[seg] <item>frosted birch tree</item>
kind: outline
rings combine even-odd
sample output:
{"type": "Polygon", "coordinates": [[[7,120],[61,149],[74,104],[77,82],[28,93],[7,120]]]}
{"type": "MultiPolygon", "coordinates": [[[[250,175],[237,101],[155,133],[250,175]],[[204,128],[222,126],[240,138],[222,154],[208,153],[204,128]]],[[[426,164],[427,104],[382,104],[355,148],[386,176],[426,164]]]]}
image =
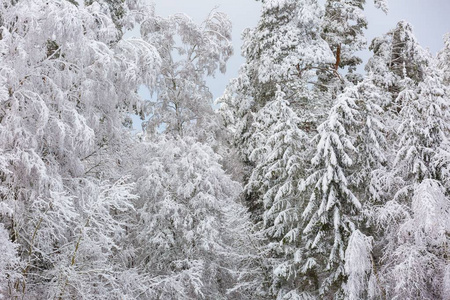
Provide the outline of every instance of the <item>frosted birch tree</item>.
{"type": "Polygon", "coordinates": [[[382,286],[388,298],[429,299],[446,299],[449,289],[447,252],[449,240],[449,229],[447,221],[449,217],[449,202],[440,183],[432,179],[426,179],[415,185],[410,205],[404,205],[391,201],[377,211],[380,224],[386,229],[386,236],[388,240],[383,257],[382,274],[382,286]]]}
{"type": "Polygon", "coordinates": [[[109,11],[96,2],[82,7],[66,1],[14,1],[5,3],[0,8],[2,17],[0,47],[1,82],[2,86],[0,113],[1,165],[1,206],[12,212],[0,215],[0,221],[14,243],[21,261],[20,277],[8,277],[8,297],[22,297],[28,299],[49,298],[103,298],[106,293],[117,299],[127,297],[131,294],[120,275],[127,267],[119,257],[127,212],[132,209],[131,203],[135,197],[131,192],[133,187],[127,181],[121,168],[124,159],[118,149],[125,148],[131,141],[130,135],[124,126],[130,114],[141,106],[141,100],[135,92],[140,83],[150,85],[155,81],[155,71],[159,64],[159,56],[151,45],[141,40],[118,40],[118,30],[111,19],[109,11]]]}
{"type": "MultiPolygon", "coordinates": [[[[247,249],[249,226],[248,217],[243,206],[235,202],[241,188],[237,182],[232,181],[219,164],[220,157],[208,146],[198,142],[193,138],[174,139],[162,136],[159,141],[147,143],[145,147],[147,153],[145,161],[139,171],[137,190],[141,198],[137,207],[137,216],[139,220],[134,232],[137,251],[133,262],[140,268],[141,274],[145,279],[147,289],[146,293],[147,297],[158,299],[226,299],[227,291],[232,289],[236,283],[238,265],[249,253],[243,252],[247,249]]],[[[229,297],[236,299],[246,299],[241,294],[230,291],[229,297]]]]}
{"type": "Polygon", "coordinates": [[[156,16],[144,20],[141,29],[141,33],[144,39],[155,45],[162,60],[161,71],[158,75],[154,90],[155,94],[154,99],[148,103],[148,109],[149,119],[146,124],[146,130],[149,135],[159,130],[177,136],[187,135],[192,136],[197,136],[204,141],[213,137],[214,130],[218,130],[217,118],[213,116],[212,95],[206,83],[206,79],[213,76],[218,71],[224,73],[226,69],[226,62],[232,54],[231,33],[231,23],[224,13],[212,11],[199,26],[189,17],[184,14],[178,14],[164,18],[156,16]]]}

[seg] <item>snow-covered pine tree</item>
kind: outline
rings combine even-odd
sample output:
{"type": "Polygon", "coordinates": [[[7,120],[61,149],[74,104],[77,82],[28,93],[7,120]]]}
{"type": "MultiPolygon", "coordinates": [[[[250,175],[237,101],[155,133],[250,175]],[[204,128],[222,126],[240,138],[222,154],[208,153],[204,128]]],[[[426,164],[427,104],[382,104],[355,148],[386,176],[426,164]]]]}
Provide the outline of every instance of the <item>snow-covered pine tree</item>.
{"type": "Polygon", "coordinates": [[[381,106],[383,91],[373,83],[373,78],[370,73],[357,86],[349,84],[338,97],[338,102],[331,110],[329,117],[319,128],[317,139],[317,151],[313,161],[313,171],[303,184],[301,188],[312,193],[308,206],[303,213],[305,223],[302,247],[303,281],[311,290],[312,294],[317,293],[319,286],[326,288],[319,292],[320,297],[324,297],[327,286],[334,285],[328,293],[337,297],[346,297],[357,299],[380,294],[376,271],[372,267],[373,228],[366,223],[366,217],[361,209],[370,209],[374,201],[379,200],[378,190],[372,184],[378,169],[384,170],[385,158],[385,126],[382,119],[383,111],[381,106]],[[332,245],[333,235],[335,239],[332,245]]]}
{"type": "Polygon", "coordinates": [[[401,110],[401,103],[395,103],[397,96],[407,86],[403,86],[409,81],[401,81],[407,78],[412,80],[413,85],[416,85],[423,80],[424,70],[429,64],[429,56],[426,52],[418,43],[414,35],[411,25],[405,21],[399,21],[395,28],[383,36],[374,39],[369,47],[374,53],[365,67],[366,71],[373,74],[376,85],[389,92],[391,97],[386,97],[386,102],[384,105],[392,110],[392,112],[397,113],[401,110]]]}
{"type": "Polygon", "coordinates": [[[298,227],[302,205],[297,187],[299,181],[304,175],[304,165],[301,156],[307,142],[306,134],[298,128],[301,121],[290,107],[289,103],[285,98],[285,94],[279,90],[276,94],[276,99],[271,101],[256,114],[254,126],[256,133],[251,139],[255,146],[249,158],[255,165],[245,189],[249,192],[258,195],[264,209],[264,213],[262,217],[262,223],[258,225],[265,245],[263,249],[268,271],[267,277],[271,280],[262,289],[269,289],[269,293],[275,297],[281,297],[289,293],[293,295],[298,285],[294,259],[294,254],[297,248],[299,232],[298,227]]]}
{"type": "Polygon", "coordinates": [[[369,60],[365,68],[372,78],[372,82],[377,86],[377,90],[380,94],[380,105],[384,112],[380,115],[386,127],[386,148],[385,155],[387,159],[387,166],[374,171],[371,187],[373,189],[372,196],[376,196],[376,201],[380,204],[392,199],[392,195],[395,194],[397,187],[401,184],[398,178],[391,172],[393,168],[392,164],[396,156],[396,151],[395,147],[398,141],[397,130],[402,122],[399,116],[402,106],[403,98],[417,97],[415,95],[417,86],[421,80],[424,68],[430,63],[430,58],[417,42],[412,31],[412,26],[404,21],[400,21],[395,28],[384,35],[373,40],[370,47],[374,54],[369,60]]]}
{"type": "Polygon", "coordinates": [[[356,139],[354,145],[357,150],[355,161],[357,171],[353,173],[350,179],[354,191],[362,202],[370,202],[378,199],[377,191],[373,184],[375,174],[378,170],[383,169],[387,162],[386,153],[386,126],[384,123],[384,112],[382,105],[384,98],[384,91],[374,84],[373,74],[367,74],[361,82],[357,84],[352,93],[347,93],[348,96],[353,98],[358,107],[358,123],[354,124],[352,131],[356,139]]]}
{"type": "Polygon", "coordinates": [[[302,208],[297,187],[297,183],[304,174],[302,165],[307,133],[314,131],[319,115],[323,114],[320,99],[315,97],[310,85],[316,75],[317,68],[323,64],[332,64],[334,57],[327,44],[320,36],[323,10],[317,1],[278,1],[268,0],[263,2],[261,18],[256,28],[247,31],[244,35],[243,54],[246,58],[246,62],[241,68],[239,76],[231,82],[221,100],[223,104],[221,109],[227,126],[233,132],[235,146],[239,149],[242,161],[246,169],[244,197],[254,220],[259,226],[258,235],[267,246],[260,246],[261,256],[259,260],[263,262],[264,281],[259,290],[259,296],[293,298],[307,295],[297,286],[300,281],[296,267],[295,255],[299,241],[298,237],[299,215],[302,208]]]}
{"type": "Polygon", "coordinates": [[[373,57],[369,59],[366,70],[371,75],[373,83],[377,86],[377,90],[380,95],[380,105],[383,110],[383,114],[380,114],[382,122],[386,127],[386,146],[385,155],[387,159],[387,165],[374,171],[371,187],[373,189],[372,196],[376,196],[376,201],[380,204],[392,199],[392,195],[396,193],[396,189],[402,185],[400,178],[392,173],[393,168],[392,164],[395,160],[397,150],[396,147],[399,138],[397,132],[402,122],[399,116],[403,106],[403,101],[408,102],[407,98],[416,97],[417,90],[417,86],[423,79],[424,70],[430,63],[430,58],[417,42],[412,31],[412,26],[404,21],[402,21],[397,24],[396,28],[390,31],[382,37],[376,38],[372,41],[370,48],[374,53],[373,57]]]}
{"type": "Polygon", "coordinates": [[[374,84],[372,74],[368,74],[355,88],[348,88],[345,94],[354,100],[358,108],[357,121],[350,130],[355,138],[354,146],[357,150],[349,178],[350,188],[361,202],[363,209],[355,221],[356,229],[349,238],[345,253],[345,270],[347,277],[344,287],[345,295],[350,299],[364,299],[378,297],[381,293],[374,255],[378,254],[373,242],[378,233],[375,225],[368,221],[374,205],[380,202],[384,195],[380,195],[380,191],[377,182],[379,173],[384,174],[387,162],[386,155],[386,142],[385,137],[386,127],[383,123],[383,110],[380,105],[383,100],[383,91],[374,84]],[[349,93],[348,89],[354,91],[349,93]]]}
{"type": "Polygon", "coordinates": [[[362,62],[360,58],[355,56],[355,52],[363,49],[366,43],[363,31],[367,26],[367,21],[363,13],[365,0],[355,0],[351,1],[345,0],[327,0],[325,6],[325,12],[322,36],[328,43],[335,56],[334,64],[333,68],[337,71],[338,69],[348,66],[350,72],[354,71],[357,65],[362,62]]]}
{"type": "MultiPolygon", "coordinates": [[[[449,132],[448,95],[440,72],[436,71],[433,61],[430,57],[418,55],[420,51],[411,51],[411,56],[428,63],[418,69],[413,66],[419,62],[412,60],[402,61],[403,69],[402,75],[397,74],[396,68],[391,69],[394,76],[400,77],[395,86],[400,88],[394,103],[399,111],[398,120],[395,124],[399,124],[397,132],[399,139],[395,149],[395,160],[385,177],[392,178],[387,185],[388,195],[386,203],[375,210],[375,217],[383,237],[377,241],[379,248],[383,246],[383,255],[381,261],[381,282],[387,298],[429,299],[443,299],[445,275],[445,254],[448,243],[448,230],[440,220],[449,218],[439,214],[448,214],[448,209],[444,204],[448,200],[445,194],[447,190],[448,158],[448,136],[449,132]]],[[[406,57],[403,50],[398,48],[394,56],[397,61],[406,57]]],[[[406,50],[412,39],[403,39],[406,50]]],[[[417,46],[408,49],[421,49],[417,46]]],[[[400,30],[408,26],[399,26],[400,30]]]]}
{"type": "Polygon", "coordinates": [[[439,52],[437,56],[438,64],[438,68],[442,71],[443,75],[443,81],[448,87],[450,84],[450,33],[447,33],[444,37],[444,48],[439,52]]]}
{"type": "Polygon", "coordinates": [[[440,168],[447,165],[443,160],[437,160],[437,156],[443,157],[441,154],[449,150],[448,137],[450,130],[449,119],[450,121],[449,104],[446,91],[446,87],[442,84],[442,78],[432,68],[428,68],[425,73],[423,82],[419,83],[417,89],[406,89],[400,92],[398,99],[402,104],[402,109],[399,115],[401,121],[401,125],[398,129],[399,140],[396,157],[394,164],[394,173],[403,179],[405,188],[414,183],[419,183],[425,179],[431,179],[442,180],[444,175],[445,171],[440,168]]]}
{"type": "MultiPolygon", "coordinates": [[[[237,147],[245,168],[246,177],[251,170],[252,165],[248,158],[251,152],[248,148],[248,140],[254,132],[252,125],[254,121],[253,114],[263,107],[275,95],[277,79],[288,77],[287,69],[279,73],[271,72],[276,60],[280,64],[286,56],[291,57],[289,51],[296,48],[294,44],[296,40],[292,39],[288,42],[283,38],[296,30],[291,24],[295,11],[295,1],[263,1],[260,20],[255,28],[244,31],[243,38],[242,55],[246,58],[246,62],[240,68],[238,77],[231,80],[224,94],[219,100],[221,104],[221,111],[224,117],[225,125],[230,128],[234,137],[234,146],[237,147]],[[276,48],[277,43],[284,48],[276,48]]],[[[257,216],[261,215],[261,206],[253,202],[253,196],[249,195],[247,201],[251,211],[258,210],[257,216]]],[[[281,65],[286,69],[286,64],[281,65]]]]}
{"type": "Polygon", "coordinates": [[[348,179],[353,162],[352,158],[357,150],[354,146],[354,139],[351,135],[351,129],[357,121],[359,112],[353,96],[355,87],[351,87],[339,96],[337,102],[331,110],[328,119],[318,127],[318,133],[316,137],[317,149],[312,161],[312,166],[314,170],[300,186],[301,191],[310,188],[311,194],[308,204],[302,214],[306,224],[303,231],[303,236],[305,247],[302,256],[302,273],[310,272],[308,288],[318,297],[328,297],[334,295],[335,298],[344,297],[343,286],[346,280],[345,265],[345,253],[350,235],[356,229],[355,220],[361,208],[361,203],[350,189],[348,179]]]}
{"type": "MultiPolygon", "coordinates": [[[[257,129],[253,127],[254,115],[268,103],[275,100],[275,96],[278,86],[285,95],[285,99],[290,102],[293,111],[303,110],[302,114],[300,128],[305,131],[314,131],[321,105],[314,96],[308,82],[315,76],[315,68],[325,63],[332,63],[334,58],[329,48],[320,36],[320,30],[321,17],[323,12],[321,6],[314,0],[303,1],[285,0],[281,1],[267,0],[263,2],[261,18],[256,28],[246,31],[242,51],[246,61],[240,70],[239,76],[231,81],[220,101],[222,105],[221,109],[226,125],[232,132],[234,136],[234,144],[239,150],[245,170],[244,182],[247,183],[248,177],[255,165],[249,158],[254,146],[248,140],[256,133],[257,129]],[[316,99],[317,103],[311,99],[316,99]]],[[[246,204],[250,207],[254,219],[261,220],[263,210],[259,196],[246,192],[246,204]]]]}
{"type": "MultiPolygon", "coordinates": [[[[358,65],[362,62],[361,58],[357,56],[357,52],[364,49],[366,45],[366,40],[364,36],[364,31],[367,27],[367,20],[363,12],[366,0],[327,0],[325,3],[325,13],[322,26],[322,37],[329,45],[333,53],[334,58],[332,64],[322,65],[318,72],[319,78],[317,87],[324,93],[324,96],[329,98],[329,105],[332,106],[338,94],[342,92],[343,87],[345,86],[341,76],[338,72],[339,69],[346,69],[346,78],[355,84],[362,79],[361,75],[354,73],[358,65]]],[[[381,9],[387,14],[387,0],[375,0],[374,2],[376,7],[381,9]]]]}

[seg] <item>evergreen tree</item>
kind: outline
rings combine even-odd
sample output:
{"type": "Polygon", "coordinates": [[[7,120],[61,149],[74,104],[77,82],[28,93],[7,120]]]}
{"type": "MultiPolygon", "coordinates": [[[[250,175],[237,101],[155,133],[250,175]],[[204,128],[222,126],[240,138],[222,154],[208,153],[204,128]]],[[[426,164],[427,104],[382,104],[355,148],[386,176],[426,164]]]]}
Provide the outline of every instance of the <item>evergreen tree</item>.
{"type": "Polygon", "coordinates": [[[298,200],[300,196],[297,187],[299,181],[304,174],[304,166],[301,156],[306,143],[306,135],[298,128],[300,120],[289,106],[289,102],[285,100],[284,92],[278,91],[275,100],[268,103],[265,107],[261,109],[255,117],[255,126],[257,133],[253,138],[255,147],[250,156],[255,165],[245,189],[250,193],[256,194],[261,201],[264,208],[264,213],[262,217],[261,233],[267,246],[263,247],[266,256],[271,257],[266,262],[268,269],[272,269],[268,275],[272,283],[268,288],[271,294],[280,297],[286,294],[294,295],[297,284],[294,256],[298,242],[298,231],[299,215],[303,204],[298,200]]]}
{"type": "Polygon", "coordinates": [[[407,183],[421,182],[424,178],[437,179],[441,178],[439,167],[436,164],[436,155],[441,151],[445,151],[448,146],[447,138],[449,131],[448,99],[446,97],[444,87],[440,81],[441,79],[434,74],[429,74],[421,84],[420,82],[418,91],[410,90],[405,90],[400,93],[398,98],[402,103],[402,109],[400,115],[402,122],[398,130],[400,138],[397,155],[394,165],[395,170],[407,183]]]}
{"type": "Polygon", "coordinates": [[[312,161],[313,172],[301,185],[301,190],[311,187],[311,195],[307,206],[302,214],[306,224],[303,231],[305,242],[305,250],[303,254],[302,271],[311,271],[315,279],[315,284],[309,288],[320,297],[327,297],[334,294],[336,298],[343,297],[343,284],[346,280],[345,267],[345,252],[351,233],[356,229],[355,220],[357,215],[361,208],[361,204],[349,187],[350,183],[348,179],[350,169],[353,165],[352,157],[357,150],[354,146],[354,140],[349,129],[357,122],[358,108],[352,96],[354,88],[348,88],[345,93],[340,95],[336,104],[332,109],[327,120],[319,126],[316,138],[317,144],[317,149],[312,161]]]}
{"type": "MultiPolygon", "coordinates": [[[[226,125],[234,134],[234,144],[238,148],[247,173],[243,182],[247,183],[249,175],[255,165],[249,158],[253,148],[250,141],[251,137],[258,134],[257,129],[253,125],[255,120],[254,115],[268,103],[275,100],[278,87],[285,95],[285,99],[290,102],[293,112],[304,110],[298,126],[305,131],[313,131],[319,114],[322,103],[310,101],[314,96],[308,82],[315,77],[316,68],[324,63],[329,63],[333,61],[332,53],[325,42],[320,38],[320,20],[322,13],[317,1],[295,1],[291,0],[281,1],[268,0],[263,2],[262,13],[260,20],[256,28],[247,31],[244,35],[243,54],[247,61],[241,68],[239,77],[232,80],[220,101],[223,105],[221,109],[226,125]]],[[[254,220],[261,220],[262,212],[261,202],[257,195],[246,193],[246,201],[251,210],[254,220]]]]}
{"type": "Polygon", "coordinates": [[[413,33],[411,25],[405,21],[400,21],[394,29],[390,31],[382,37],[376,38],[372,41],[370,48],[374,54],[366,66],[366,71],[374,74],[375,84],[388,92],[384,106],[391,109],[393,113],[398,113],[401,109],[401,103],[395,101],[400,92],[404,89],[409,87],[404,85],[409,83],[415,85],[424,80],[424,68],[429,65],[429,56],[419,45],[413,33]],[[411,81],[405,80],[410,79],[411,81]]]}
{"type": "Polygon", "coordinates": [[[303,230],[304,247],[303,270],[310,270],[310,277],[315,279],[315,286],[309,287],[322,296],[336,293],[337,298],[346,296],[356,298],[375,292],[366,290],[368,286],[373,285],[375,273],[372,269],[372,239],[362,233],[371,234],[364,222],[364,217],[361,210],[363,206],[370,206],[375,192],[371,185],[374,170],[382,167],[385,161],[384,150],[383,124],[379,115],[382,110],[378,104],[380,96],[371,76],[368,76],[356,86],[349,85],[339,97],[328,118],[319,128],[317,139],[317,151],[312,161],[314,170],[302,184],[301,188],[312,192],[307,208],[302,212],[306,227],[303,230]]]}
{"type": "Polygon", "coordinates": [[[366,42],[363,31],[367,26],[367,21],[363,13],[365,0],[347,0],[331,1],[326,2],[322,37],[326,40],[335,55],[334,68],[337,72],[338,68],[349,67],[350,72],[354,71],[357,65],[361,63],[361,59],[355,56],[355,52],[363,49],[366,42]]]}
{"type": "Polygon", "coordinates": [[[450,85],[450,62],[449,64],[450,58],[450,33],[447,33],[444,37],[444,48],[439,52],[437,57],[438,63],[438,67],[443,73],[443,81],[447,86],[450,85]]]}
{"type": "Polygon", "coordinates": [[[376,173],[381,169],[385,168],[387,161],[386,153],[387,145],[385,136],[387,129],[384,118],[384,112],[382,107],[384,91],[376,86],[372,74],[365,75],[365,77],[348,96],[353,98],[358,107],[358,123],[354,124],[352,131],[355,138],[355,147],[357,150],[357,154],[355,158],[355,163],[357,166],[350,179],[353,188],[359,199],[366,203],[378,198],[376,187],[372,184],[376,178],[376,173]]]}
{"type": "MultiPolygon", "coordinates": [[[[327,0],[325,3],[325,12],[322,27],[322,37],[328,44],[333,54],[334,58],[331,64],[322,65],[318,72],[318,89],[323,93],[322,97],[328,98],[329,105],[328,110],[333,105],[338,94],[341,93],[345,86],[345,82],[339,72],[339,69],[346,69],[346,78],[355,84],[362,79],[361,75],[354,73],[358,65],[362,62],[361,58],[357,56],[357,52],[363,50],[366,45],[366,40],[364,36],[364,31],[367,27],[367,21],[363,12],[366,0],[327,0]]],[[[374,1],[376,7],[381,9],[387,14],[387,5],[386,0],[374,1]]]]}
{"type": "Polygon", "coordinates": [[[391,137],[393,146],[388,154],[395,158],[393,165],[387,167],[378,180],[382,206],[373,208],[373,216],[378,225],[376,248],[383,251],[377,251],[375,259],[380,269],[381,289],[387,298],[428,299],[443,299],[445,272],[443,257],[448,238],[445,227],[438,222],[442,217],[436,217],[436,222],[430,222],[431,217],[427,214],[436,215],[438,211],[445,214],[449,211],[441,205],[447,201],[445,196],[448,159],[448,95],[439,72],[435,70],[433,61],[420,47],[415,40],[409,24],[401,21],[395,30],[386,36],[392,38],[392,45],[389,50],[389,41],[374,41],[375,53],[381,54],[370,61],[368,67],[381,75],[382,67],[387,71],[385,80],[382,85],[391,93],[390,104],[385,107],[395,109],[389,114],[391,118],[388,129],[392,132],[395,128],[398,138],[397,144],[391,137]],[[434,230],[438,235],[428,234],[429,226],[437,226],[434,230]]]}

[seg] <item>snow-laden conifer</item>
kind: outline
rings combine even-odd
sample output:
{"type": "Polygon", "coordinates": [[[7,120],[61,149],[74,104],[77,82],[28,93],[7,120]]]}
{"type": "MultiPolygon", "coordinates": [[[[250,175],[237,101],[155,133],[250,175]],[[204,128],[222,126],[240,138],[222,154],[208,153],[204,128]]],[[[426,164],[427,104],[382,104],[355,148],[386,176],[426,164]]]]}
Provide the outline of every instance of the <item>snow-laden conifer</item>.
{"type": "Polygon", "coordinates": [[[438,66],[442,73],[443,78],[443,82],[447,85],[450,85],[450,33],[447,33],[444,37],[444,47],[438,54],[437,58],[438,62],[438,66]]]}
{"type": "MultiPolygon", "coordinates": [[[[278,88],[285,94],[284,98],[291,103],[291,108],[301,118],[299,126],[302,130],[312,132],[316,126],[318,115],[324,115],[321,109],[324,105],[315,96],[308,83],[315,78],[317,69],[320,65],[333,62],[333,55],[325,41],[320,37],[321,29],[321,18],[323,10],[316,0],[296,1],[288,0],[278,1],[268,0],[263,3],[261,18],[256,27],[245,32],[242,51],[246,61],[240,70],[238,77],[232,80],[220,100],[222,104],[221,111],[227,126],[232,132],[234,136],[234,142],[239,151],[248,175],[254,166],[249,157],[253,148],[250,143],[251,137],[258,134],[258,129],[253,126],[255,122],[254,115],[268,103],[275,100],[278,88]],[[299,110],[303,110],[302,114],[298,114],[299,110]]],[[[255,219],[260,219],[261,214],[255,212],[263,209],[255,203],[260,202],[257,195],[249,194],[246,199],[252,211],[255,219]]]]}
{"type": "MultiPolygon", "coordinates": [[[[357,52],[363,50],[366,45],[366,40],[364,34],[364,30],[368,25],[364,10],[366,3],[364,0],[355,0],[351,1],[343,0],[327,0],[325,3],[325,13],[323,19],[321,36],[328,44],[333,54],[333,59],[332,63],[323,65],[318,69],[319,81],[319,89],[323,93],[323,97],[329,98],[329,101],[334,102],[338,94],[341,92],[345,82],[342,78],[343,77],[338,71],[347,67],[346,78],[355,84],[363,78],[360,74],[355,73],[357,67],[362,61],[357,52]]],[[[374,1],[375,6],[387,13],[387,0],[374,1]]]]}
{"type": "Polygon", "coordinates": [[[301,121],[290,107],[289,102],[285,100],[286,94],[277,90],[276,99],[266,104],[255,117],[255,124],[256,132],[252,139],[253,149],[249,159],[256,165],[243,192],[257,194],[264,209],[262,218],[261,231],[267,245],[264,250],[274,259],[267,260],[268,268],[273,268],[271,292],[279,297],[288,292],[293,292],[298,284],[294,258],[299,242],[299,216],[302,206],[297,186],[300,180],[304,175],[304,163],[301,157],[304,151],[307,142],[306,135],[299,127],[301,121]]]}
{"type": "Polygon", "coordinates": [[[400,112],[401,124],[398,129],[399,141],[396,159],[394,163],[395,172],[406,181],[411,183],[420,182],[424,179],[429,178],[441,178],[441,170],[440,165],[446,165],[445,161],[437,162],[436,156],[448,150],[448,135],[450,127],[448,122],[450,118],[448,111],[448,98],[446,97],[445,88],[437,74],[430,68],[429,68],[423,82],[421,82],[416,90],[411,88],[401,91],[397,99],[398,102],[401,102],[402,108],[400,112]]]}
{"type": "Polygon", "coordinates": [[[303,234],[306,241],[303,264],[303,268],[305,272],[309,270],[314,273],[319,286],[314,287],[322,298],[328,295],[343,295],[342,285],[346,280],[345,265],[345,251],[347,247],[349,237],[355,229],[355,219],[361,208],[361,203],[349,187],[349,172],[354,164],[354,158],[357,150],[354,146],[354,139],[350,134],[350,128],[357,123],[359,112],[353,96],[355,87],[348,87],[346,92],[340,95],[336,104],[332,109],[327,120],[319,126],[316,138],[317,149],[312,161],[313,173],[299,186],[303,191],[310,186],[311,194],[302,216],[306,223],[303,234]]]}
{"type": "Polygon", "coordinates": [[[388,93],[385,99],[384,106],[391,109],[394,113],[398,113],[401,109],[400,103],[395,103],[395,99],[403,89],[407,88],[405,79],[411,80],[416,84],[424,79],[424,70],[429,63],[429,56],[423,48],[418,43],[413,31],[412,25],[405,21],[401,21],[397,23],[396,27],[381,37],[374,38],[369,48],[374,52],[374,56],[370,58],[365,68],[367,72],[373,73],[374,83],[388,93]]]}
{"type": "MultiPolygon", "coordinates": [[[[373,82],[384,91],[382,95],[387,100],[380,106],[384,109],[383,118],[388,134],[386,138],[388,146],[385,153],[387,164],[375,170],[371,185],[371,193],[377,205],[368,207],[368,211],[375,224],[370,227],[375,239],[373,256],[375,269],[378,270],[379,295],[388,298],[429,299],[441,299],[445,284],[445,271],[443,267],[442,254],[448,242],[430,234],[430,240],[423,242],[422,234],[427,235],[424,226],[432,218],[426,214],[434,215],[437,210],[448,214],[448,209],[442,207],[447,188],[446,177],[448,173],[448,97],[442,74],[429,54],[420,47],[415,38],[410,24],[400,21],[395,28],[383,37],[374,40],[371,46],[375,56],[369,60],[366,70],[373,73],[373,82]],[[434,239],[441,240],[437,244],[434,239]]],[[[435,231],[445,232],[442,228],[435,231]]]]}
{"type": "Polygon", "coordinates": [[[372,74],[367,74],[363,81],[358,84],[351,94],[347,92],[348,97],[353,98],[358,107],[358,122],[353,125],[352,133],[356,139],[354,145],[358,151],[355,160],[355,171],[352,175],[350,180],[360,199],[365,202],[379,198],[377,188],[373,183],[377,176],[377,171],[384,168],[387,160],[386,155],[386,140],[385,136],[387,128],[384,122],[384,112],[382,108],[383,97],[384,95],[383,90],[379,88],[374,84],[372,74]]]}
{"type": "Polygon", "coordinates": [[[361,63],[361,59],[356,56],[355,52],[362,50],[366,43],[363,31],[367,26],[367,20],[363,12],[365,1],[363,0],[349,1],[345,0],[331,1],[326,1],[325,9],[325,13],[322,36],[328,43],[335,56],[334,67],[336,70],[341,67],[348,66],[354,71],[356,66],[361,63]]]}

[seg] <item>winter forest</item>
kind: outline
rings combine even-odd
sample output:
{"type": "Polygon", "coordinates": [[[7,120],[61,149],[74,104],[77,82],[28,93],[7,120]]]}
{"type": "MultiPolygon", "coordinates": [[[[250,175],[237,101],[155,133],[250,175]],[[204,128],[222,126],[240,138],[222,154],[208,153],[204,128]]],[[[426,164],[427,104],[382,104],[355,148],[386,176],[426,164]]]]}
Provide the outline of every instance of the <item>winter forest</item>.
{"type": "Polygon", "coordinates": [[[449,300],[450,292],[450,33],[444,37],[444,48],[435,55],[419,45],[410,24],[404,21],[371,41],[367,41],[363,30],[369,25],[363,8],[373,5],[388,14],[388,0],[262,0],[258,24],[242,33],[244,63],[218,99],[214,99],[206,82],[224,70],[232,53],[230,18],[215,8],[201,23],[182,13],[161,17],[150,0],[0,0],[0,299],[156,299],[169,300],[198,299],[312,300],[316,299],[449,300]],[[359,54],[362,49],[369,49],[372,57],[364,64],[359,54]],[[132,118],[141,118],[142,131],[133,130],[132,118]],[[143,99],[138,91],[143,88],[150,90],[151,99],[143,99]],[[139,37],[123,37],[134,28],[140,31],[139,37]]]}

